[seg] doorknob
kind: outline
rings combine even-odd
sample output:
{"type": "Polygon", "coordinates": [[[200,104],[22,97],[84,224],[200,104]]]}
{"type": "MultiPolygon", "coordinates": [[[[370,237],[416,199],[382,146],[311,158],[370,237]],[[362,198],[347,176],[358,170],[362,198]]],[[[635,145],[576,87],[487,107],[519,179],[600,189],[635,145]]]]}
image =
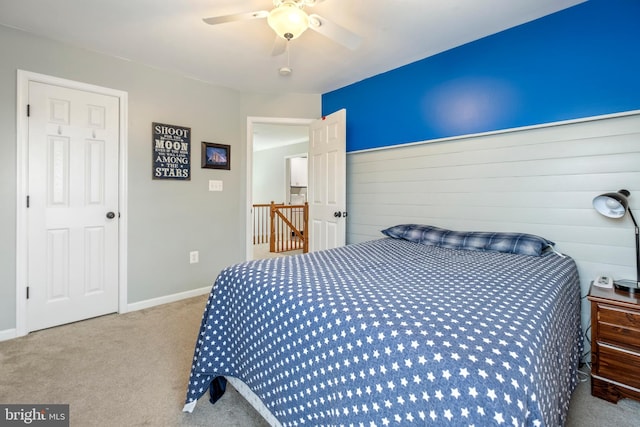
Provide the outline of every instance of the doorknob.
{"type": "Polygon", "coordinates": [[[340,218],[342,215],[342,213],[338,211],[336,212],[334,212],[334,217],[340,218]]]}
{"type": "Polygon", "coordinates": [[[112,219],[115,218],[115,213],[113,212],[108,212],[106,215],[106,216],[108,219],[112,219]]]}

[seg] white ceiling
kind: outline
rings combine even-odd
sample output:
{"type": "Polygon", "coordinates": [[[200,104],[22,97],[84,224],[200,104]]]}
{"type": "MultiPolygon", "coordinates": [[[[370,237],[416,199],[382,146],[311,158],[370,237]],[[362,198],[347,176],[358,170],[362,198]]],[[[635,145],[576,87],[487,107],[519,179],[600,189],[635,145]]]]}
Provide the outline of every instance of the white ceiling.
{"type": "Polygon", "coordinates": [[[314,31],[307,31],[299,38],[291,42],[290,63],[293,73],[287,77],[279,76],[278,69],[287,64],[287,55],[271,56],[275,35],[263,19],[229,23],[213,26],[203,23],[202,18],[237,13],[272,9],[273,1],[269,0],[0,0],[0,24],[12,27],[88,49],[142,63],[214,84],[243,91],[273,93],[278,92],[325,93],[361,80],[580,3],[585,0],[325,0],[305,11],[319,15],[358,34],[363,39],[358,49],[352,51],[314,31]]]}
{"type": "Polygon", "coordinates": [[[254,151],[260,151],[298,143],[309,142],[309,127],[305,125],[298,125],[263,123],[253,123],[253,147],[254,151]]]}

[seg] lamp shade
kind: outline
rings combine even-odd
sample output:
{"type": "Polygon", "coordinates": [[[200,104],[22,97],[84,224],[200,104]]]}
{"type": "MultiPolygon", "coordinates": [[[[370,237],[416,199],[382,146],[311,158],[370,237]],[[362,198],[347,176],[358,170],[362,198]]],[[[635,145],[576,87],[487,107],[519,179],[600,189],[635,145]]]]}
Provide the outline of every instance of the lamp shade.
{"type": "Polygon", "coordinates": [[[612,218],[620,218],[625,215],[628,207],[628,202],[627,197],[629,197],[630,193],[629,191],[623,189],[618,191],[617,193],[606,193],[598,196],[593,199],[593,207],[600,213],[605,216],[612,218]]]}
{"type": "Polygon", "coordinates": [[[295,2],[285,0],[281,5],[272,10],[267,17],[267,21],[269,25],[279,36],[288,40],[294,39],[300,36],[309,26],[309,17],[295,2]]]}

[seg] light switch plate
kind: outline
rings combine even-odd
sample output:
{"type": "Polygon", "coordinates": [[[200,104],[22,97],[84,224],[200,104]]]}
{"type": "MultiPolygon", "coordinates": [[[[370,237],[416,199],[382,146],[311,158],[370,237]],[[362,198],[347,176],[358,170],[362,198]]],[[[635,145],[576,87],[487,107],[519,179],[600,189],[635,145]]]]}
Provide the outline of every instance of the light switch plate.
{"type": "Polygon", "coordinates": [[[219,180],[209,180],[209,191],[223,191],[223,181],[219,180]]]}

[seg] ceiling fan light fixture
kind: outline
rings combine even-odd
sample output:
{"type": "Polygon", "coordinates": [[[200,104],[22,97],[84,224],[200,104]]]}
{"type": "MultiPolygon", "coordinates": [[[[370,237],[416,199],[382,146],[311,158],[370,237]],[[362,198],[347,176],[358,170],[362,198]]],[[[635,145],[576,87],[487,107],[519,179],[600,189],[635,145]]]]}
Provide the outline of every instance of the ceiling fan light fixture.
{"type": "Polygon", "coordinates": [[[279,70],[279,74],[284,77],[290,76],[292,72],[292,70],[290,67],[286,66],[287,67],[281,67],[279,70]]]}
{"type": "Polygon", "coordinates": [[[309,27],[309,17],[294,0],[284,0],[280,5],[272,10],[267,17],[267,21],[270,27],[275,31],[277,35],[285,39],[290,40],[297,38],[309,27]]]}

